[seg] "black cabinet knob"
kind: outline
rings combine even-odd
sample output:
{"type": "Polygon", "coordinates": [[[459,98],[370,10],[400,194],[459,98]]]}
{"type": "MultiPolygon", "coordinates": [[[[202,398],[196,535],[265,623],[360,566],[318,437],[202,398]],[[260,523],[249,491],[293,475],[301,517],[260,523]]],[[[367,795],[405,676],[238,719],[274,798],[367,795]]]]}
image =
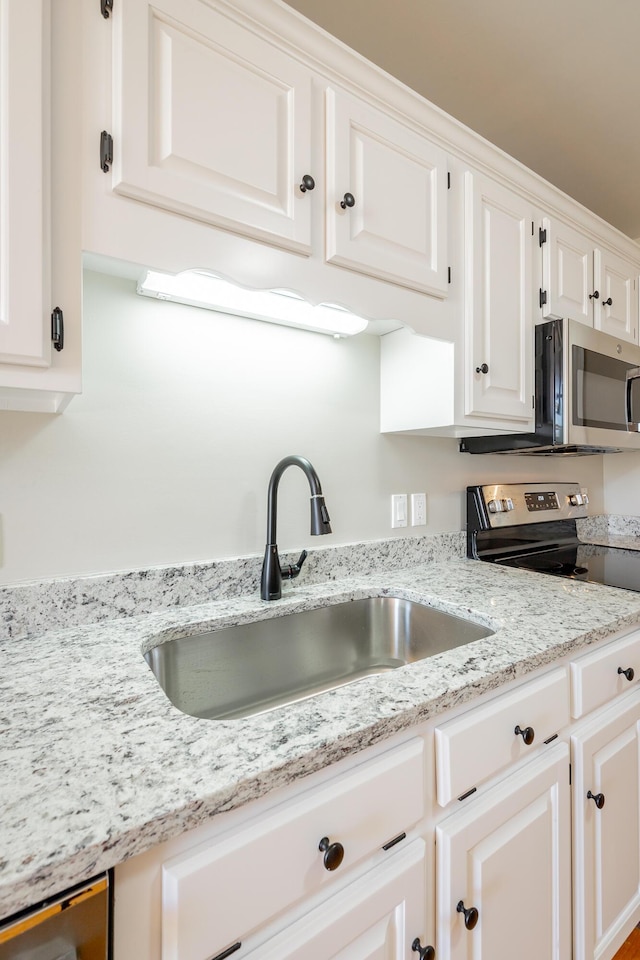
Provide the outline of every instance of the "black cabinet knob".
{"type": "Polygon", "coordinates": [[[299,186],[301,192],[313,191],[315,187],[315,181],[313,177],[309,175],[304,175],[302,181],[299,186]]]}
{"type": "Polygon", "coordinates": [[[338,842],[331,843],[328,837],[323,837],[319,844],[319,850],[324,853],[323,861],[325,869],[332,871],[336,870],[342,863],[344,856],[344,847],[338,842]]]}
{"type": "Polygon", "coordinates": [[[607,305],[611,306],[612,304],[612,298],[610,297],[607,299],[602,301],[603,305],[607,305]]]}
{"type": "Polygon", "coordinates": [[[625,669],[619,667],[617,671],[618,675],[624,675],[629,682],[633,681],[635,675],[633,668],[630,667],[625,669]]]}
{"type": "Polygon", "coordinates": [[[595,299],[595,300],[599,299],[599,291],[595,289],[594,293],[589,295],[589,299],[595,299]]]}
{"type": "Polygon", "coordinates": [[[355,199],[352,194],[347,192],[344,195],[343,199],[339,202],[342,209],[350,208],[354,207],[355,203],[355,199]]]}
{"type": "Polygon", "coordinates": [[[483,363],[482,365],[475,368],[475,372],[478,373],[486,374],[489,372],[489,368],[487,364],[483,363]]]}
{"type": "Polygon", "coordinates": [[[605,803],[605,797],[603,793],[593,794],[590,789],[586,795],[588,799],[594,800],[596,807],[600,810],[604,807],[605,803]]]}
{"type": "Polygon", "coordinates": [[[474,907],[469,908],[465,908],[463,901],[461,899],[456,906],[456,911],[464,914],[464,921],[466,929],[473,930],[478,922],[479,916],[478,910],[474,907]]]}
{"type": "Polygon", "coordinates": [[[429,945],[422,947],[419,938],[415,938],[412,944],[411,949],[419,954],[420,960],[434,960],[435,956],[435,950],[433,946],[429,945]]]}
{"type": "Polygon", "coordinates": [[[524,729],[517,725],[514,730],[514,734],[522,736],[523,741],[527,745],[531,745],[533,742],[535,737],[535,733],[534,729],[530,726],[525,727],[524,729]]]}

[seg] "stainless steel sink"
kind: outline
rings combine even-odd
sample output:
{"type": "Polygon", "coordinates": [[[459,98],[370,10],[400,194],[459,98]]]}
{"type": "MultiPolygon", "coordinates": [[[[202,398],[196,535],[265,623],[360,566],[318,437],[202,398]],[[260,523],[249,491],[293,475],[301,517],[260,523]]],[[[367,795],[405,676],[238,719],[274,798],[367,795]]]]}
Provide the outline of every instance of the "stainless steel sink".
{"type": "Polygon", "coordinates": [[[170,701],[184,713],[206,719],[233,719],[263,712],[375,674],[379,674],[491,635],[491,629],[419,603],[392,597],[378,597],[347,602],[169,640],[149,650],[144,657],[170,701]]]}

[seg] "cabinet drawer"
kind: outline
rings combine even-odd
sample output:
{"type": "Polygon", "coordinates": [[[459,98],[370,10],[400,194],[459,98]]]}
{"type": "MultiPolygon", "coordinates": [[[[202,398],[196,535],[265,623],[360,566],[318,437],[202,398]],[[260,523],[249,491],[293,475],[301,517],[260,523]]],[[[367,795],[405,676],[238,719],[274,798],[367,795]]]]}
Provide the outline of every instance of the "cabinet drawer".
{"type": "Polygon", "coordinates": [[[334,874],[324,867],[320,841],[325,837],[344,846],[344,860],[337,870],[337,876],[414,824],[424,814],[424,741],[418,737],[287,802],[239,829],[165,862],[162,869],[162,960],[209,960],[288,907],[330,883],[334,874]]]}
{"type": "Polygon", "coordinates": [[[510,764],[515,762],[569,723],[569,688],[567,672],[562,667],[523,685],[436,728],[437,799],[440,806],[444,806],[510,764]],[[515,733],[516,726],[522,729],[533,728],[534,737],[532,745],[525,744],[523,736],[515,733]]]}
{"type": "Polygon", "coordinates": [[[621,693],[626,692],[640,677],[640,631],[636,631],[626,637],[615,641],[591,653],[585,655],[571,663],[572,717],[578,718],[604,704],[621,693]],[[630,681],[623,671],[633,670],[630,681]]]}

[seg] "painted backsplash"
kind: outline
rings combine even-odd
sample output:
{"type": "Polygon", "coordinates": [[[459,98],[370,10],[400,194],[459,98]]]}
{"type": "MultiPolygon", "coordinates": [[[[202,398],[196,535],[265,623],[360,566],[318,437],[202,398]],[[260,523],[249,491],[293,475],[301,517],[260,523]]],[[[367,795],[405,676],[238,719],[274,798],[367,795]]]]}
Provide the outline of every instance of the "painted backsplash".
{"type": "Polygon", "coordinates": [[[318,542],[309,536],[308,486],[299,470],[287,470],[280,485],[277,540],[281,551],[462,530],[464,523],[464,490],[468,483],[551,479],[577,481],[589,488],[592,512],[603,513],[603,458],[474,457],[458,453],[456,440],[381,435],[379,431],[379,338],[364,334],[345,340],[136,297],[132,281],[85,273],[84,390],[60,417],[0,412],[0,583],[197,563],[242,556],[263,556],[266,530],[266,490],[272,469],[284,455],[299,454],[310,458],[321,478],[334,533],[318,542]],[[390,530],[390,494],[427,492],[427,527],[390,530]]]}

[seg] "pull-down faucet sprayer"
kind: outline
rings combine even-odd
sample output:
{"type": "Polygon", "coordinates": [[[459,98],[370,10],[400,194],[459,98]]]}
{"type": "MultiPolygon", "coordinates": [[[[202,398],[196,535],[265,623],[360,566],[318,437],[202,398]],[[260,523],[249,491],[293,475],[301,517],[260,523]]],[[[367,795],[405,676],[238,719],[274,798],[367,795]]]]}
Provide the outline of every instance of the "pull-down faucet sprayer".
{"type": "Polygon", "coordinates": [[[293,455],[282,459],[273,470],[268,487],[267,518],[267,540],[261,578],[261,598],[269,601],[281,598],[282,579],[293,579],[297,577],[307,556],[307,551],[303,550],[296,564],[282,568],[279,560],[276,534],[277,518],[277,495],[279,482],[282,475],[289,466],[298,466],[306,475],[311,492],[311,535],[322,535],[331,533],[330,520],[318,476],[310,461],[303,457],[293,455]]]}

